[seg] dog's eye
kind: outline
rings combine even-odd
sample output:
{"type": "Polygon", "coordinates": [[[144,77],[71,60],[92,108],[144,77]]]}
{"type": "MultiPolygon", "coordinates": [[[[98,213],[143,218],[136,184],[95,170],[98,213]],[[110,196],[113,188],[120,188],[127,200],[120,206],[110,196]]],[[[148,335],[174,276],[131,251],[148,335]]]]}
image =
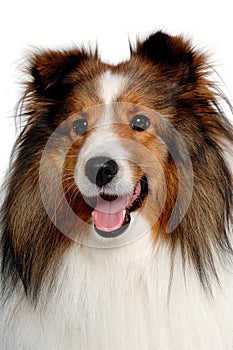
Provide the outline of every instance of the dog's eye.
{"type": "Polygon", "coordinates": [[[86,132],[88,127],[88,123],[86,119],[79,119],[73,122],[73,128],[74,132],[78,135],[82,135],[86,132]]]}
{"type": "Polygon", "coordinates": [[[131,128],[137,131],[143,131],[149,128],[150,126],[150,120],[144,115],[138,114],[133,117],[130,123],[131,128]]]}

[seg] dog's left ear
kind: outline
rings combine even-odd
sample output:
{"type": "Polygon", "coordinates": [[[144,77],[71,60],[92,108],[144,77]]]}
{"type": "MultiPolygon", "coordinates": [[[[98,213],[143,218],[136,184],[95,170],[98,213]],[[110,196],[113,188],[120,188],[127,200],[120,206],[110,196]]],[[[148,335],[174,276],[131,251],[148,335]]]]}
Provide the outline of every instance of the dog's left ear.
{"type": "Polygon", "coordinates": [[[69,82],[66,78],[68,74],[76,69],[90,56],[84,50],[80,50],[72,49],[74,50],[60,51],[43,51],[36,54],[32,57],[30,61],[29,72],[32,78],[31,85],[31,89],[35,92],[41,96],[50,98],[57,97],[59,98],[59,92],[64,91],[64,85],[69,82]]]}
{"type": "MultiPolygon", "coordinates": [[[[140,56],[149,60],[160,68],[161,73],[166,74],[166,77],[171,79],[175,82],[179,84],[185,84],[194,82],[196,79],[196,75],[198,66],[201,62],[197,60],[197,56],[194,52],[189,42],[184,40],[181,36],[173,37],[161,32],[158,32],[148,37],[148,39],[143,42],[138,42],[136,51],[135,53],[140,56]]],[[[200,55],[199,59],[202,57],[200,55]]]]}

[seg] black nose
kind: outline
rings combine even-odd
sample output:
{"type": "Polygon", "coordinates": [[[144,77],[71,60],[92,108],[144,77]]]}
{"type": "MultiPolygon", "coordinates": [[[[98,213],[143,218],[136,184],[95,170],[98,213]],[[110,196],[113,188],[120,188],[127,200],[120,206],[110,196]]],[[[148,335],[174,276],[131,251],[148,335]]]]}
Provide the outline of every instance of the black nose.
{"type": "Polygon", "coordinates": [[[117,163],[113,159],[106,157],[96,157],[88,160],[85,167],[85,174],[91,182],[95,184],[99,187],[102,187],[109,183],[114,177],[117,173],[118,171],[118,167],[117,163]]]}

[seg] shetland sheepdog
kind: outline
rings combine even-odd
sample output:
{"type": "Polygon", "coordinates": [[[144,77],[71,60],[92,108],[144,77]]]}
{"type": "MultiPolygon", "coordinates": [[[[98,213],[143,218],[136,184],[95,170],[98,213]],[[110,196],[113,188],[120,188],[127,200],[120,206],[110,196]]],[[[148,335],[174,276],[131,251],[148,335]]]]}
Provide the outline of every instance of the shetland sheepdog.
{"type": "Polygon", "coordinates": [[[130,47],[130,59],[117,65],[111,65],[101,61],[97,50],[89,52],[83,48],[60,51],[47,50],[35,52],[28,60],[27,71],[28,77],[21,102],[20,115],[25,124],[14,148],[11,164],[4,191],[5,195],[1,211],[1,290],[0,349],[5,350],[157,350],[216,350],[233,349],[233,331],[232,164],[233,129],[221,106],[221,94],[212,79],[212,69],[205,54],[194,49],[190,41],[180,36],[172,36],[158,32],[130,47]]]}

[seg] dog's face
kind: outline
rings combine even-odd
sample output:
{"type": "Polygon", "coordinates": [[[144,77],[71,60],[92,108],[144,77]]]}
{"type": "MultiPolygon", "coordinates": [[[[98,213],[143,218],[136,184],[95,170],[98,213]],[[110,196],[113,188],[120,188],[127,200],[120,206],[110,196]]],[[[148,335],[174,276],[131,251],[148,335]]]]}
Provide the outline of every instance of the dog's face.
{"type": "MultiPolygon", "coordinates": [[[[72,116],[71,130],[73,143],[66,161],[64,181],[67,181],[66,188],[72,187],[72,180],[82,196],[87,213],[87,222],[94,227],[97,233],[103,237],[110,238],[120,235],[127,230],[128,237],[130,229],[134,230],[136,235],[137,227],[140,222],[136,224],[135,219],[142,221],[142,211],[144,219],[147,219],[153,209],[153,216],[158,218],[156,211],[161,210],[166,190],[163,168],[167,155],[167,149],[161,138],[156,132],[155,120],[160,118],[148,108],[133,104],[119,101],[114,103],[102,104],[85,110],[72,116]]],[[[107,72],[110,80],[111,75],[107,72]]],[[[141,231],[141,235],[146,232],[141,231]]],[[[79,215],[77,210],[75,214],[79,215]]]]}
{"type": "Polygon", "coordinates": [[[189,43],[180,37],[171,37],[160,32],[153,35],[133,49],[129,60],[116,66],[109,65],[101,62],[97,54],[88,54],[85,50],[55,51],[40,52],[31,58],[29,70],[31,80],[27,85],[24,100],[27,124],[18,141],[18,152],[9,183],[9,192],[3,208],[3,225],[6,268],[15,269],[15,256],[25,288],[30,288],[36,294],[41,280],[52,261],[54,266],[70,245],[72,240],[93,246],[110,247],[128,243],[148,233],[156,244],[158,235],[169,244],[174,255],[178,246],[184,259],[190,258],[196,268],[202,283],[208,283],[208,271],[214,271],[212,246],[217,247],[221,253],[229,244],[226,228],[231,219],[232,207],[232,180],[229,168],[223,156],[223,141],[232,144],[232,130],[219,107],[213,84],[208,79],[208,66],[205,56],[193,50],[189,43]]]}
{"type": "MultiPolygon", "coordinates": [[[[153,90],[145,98],[143,94],[135,101],[136,94],[134,90],[139,80],[138,72],[134,72],[134,65],[130,64],[125,73],[121,66],[114,70],[109,67],[102,66],[91,79],[83,82],[80,88],[75,87],[66,104],[72,106],[71,111],[59,124],[50,139],[56,138],[57,146],[53,146],[53,154],[55,149],[59,149],[61,156],[56,156],[56,164],[62,171],[63,196],[65,192],[67,201],[77,217],[79,232],[95,233],[105,238],[113,238],[125,233],[124,243],[137,238],[146,233],[156,224],[163,208],[166,197],[166,187],[165,170],[169,152],[166,144],[162,137],[165,130],[170,127],[168,119],[149,107],[148,101],[153,98],[153,90]],[[88,84],[90,85],[95,99],[89,100],[88,84]],[[79,100],[80,93],[84,98],[79,100]]],[[[51,165],[51,159],[44,157],[47,170],[51,165]]],[[[147,90],[149,81],[140,84],[142,89],[147,90]]],[[[53,192],[58,192],[55,187],[53,192]]]]}
{"type": "MultiPolygon", "coordinates": [[[[94,232],[105,238],[113,238],[125,233],[123,243],[136,239],[151,230],[156,238],[158,232],[159,220],[166,201],[168,176],[174,197],[178,195],[178,180],[177,169],[174,173],[170,168],[177,166],[177,162],[184,161],[185,145],[172,126],[170,119],[175,111],[175,106],[168,102],[172,95],[179,85],[179,77],[172,77],[171,81],[167,81],[166,77],[159,67],[139,56],[132,57],[130,61],[115,67],[108,66],[99,62],[96,58],[87,58],[70,73],[60,85],[58,89],[67,89],[67,80],[70,84],[68,97],[62,101],[55,135],[63,135],[58,137],[58,145],[53,149],[67,148],[62,153],[62,157],[57,157],[57,166],[63,170],[62,176],[63,193],[77,218],[79,229],[73,224],[63,222],[62,231],[67,233],[67,227],[73,226],[71,230],[88,234],[94,232]],[[176,148],[183,148],[183,154],[174,157],[176,148]],[[168,171],[168,162],[170,166],[168,171]]],[[[186,158],[189,179],[185,179],[186,192],[190,192],[192,184],[192,170],[186,158]]],[[[174,207],[169,206],[170,216],[174,207]]],[[[51,166],[48,157],[47,170],[51,166]]],[[[174,74],[180,75],[176,67],[174,74]]],[[[187,194],[186,208],[189,202],[187,194]]],[[[60,203],[62,199],[55,200],[60,203]]],[[[53,192],[58,192],[54,187],[53,192]]]]}
{"type": "MultiPolygon", "coordinates": [[[[211,98],[211,93],[208,89],[204,90],[205,76],[201,74],[204,69],[204,57],[193,52],[189,45],[180,38],[172,38],[158,32],[146,41],[138,45],[136,51],[132,52],[130,60],[115,67],[102,63],[96,55],[90,55],[83,51],[55,52],[46,52],[34,57],[31,68],[34,79],[33,86],[37,93],[40,114],[43,105],[48,116],[46,123],[52,123],[53,132],[50,136],[47,157],[43,158],[40,175],[42,197],[45,192],[44,204],[49,203],[46,209],[53,221],[63,233],[81,241],[92,233],[107,238],[114,238],[123,235],[122,243],[129,242],[150,231],[155,240],[159,232],[167,233],[173,230],[179,225],[186,213],[191,199],[193,185],[192,152],[202,153],[203,138],[198,129],[202,128],[201,121],[195,115],[198,111],[198,99],[211,98]],[[43,191],[43,179],[48,182],[47,177],[52,164],[50,155],[56,154],[57,180],[51,179],[51,192],[43,191]],[[50,193],[58,193],[55,202],[50,193]],[[57,186],[62,180],[62,187],[59,191],[57,186]],[[156,53],[155,46],[159,49],[156,53]]],[[[116,244],[114,239],[110,244],[116,244]]]]}

